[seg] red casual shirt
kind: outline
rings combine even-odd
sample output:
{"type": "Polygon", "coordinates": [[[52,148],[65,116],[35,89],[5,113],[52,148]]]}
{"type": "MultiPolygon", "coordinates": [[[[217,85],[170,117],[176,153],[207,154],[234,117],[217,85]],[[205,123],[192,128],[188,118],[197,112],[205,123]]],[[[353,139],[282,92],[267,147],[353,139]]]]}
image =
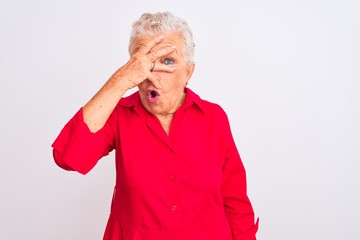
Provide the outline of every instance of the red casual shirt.
{"type": "Polygon", "coordinates": [[[91,133],[84,121],[81,108],[65,126],[52,146],[55,161],[61,167],[67,170],[73,170],[85,174],[95,166],[98,160],[114,149],[116,150],[116,185],[110,215],[104,236],[104,240],[251,240],[255,240],[258,223],[254,224],[254,213],[246,192],[246,180],[245,171],[233,139],[226,113],[217,105],[203,100],[187,88],[185,102],[175,113],[168,136],[157,118],[143,107],[138,92],[120,100],[104,127],[96,133],[91,133]]]}

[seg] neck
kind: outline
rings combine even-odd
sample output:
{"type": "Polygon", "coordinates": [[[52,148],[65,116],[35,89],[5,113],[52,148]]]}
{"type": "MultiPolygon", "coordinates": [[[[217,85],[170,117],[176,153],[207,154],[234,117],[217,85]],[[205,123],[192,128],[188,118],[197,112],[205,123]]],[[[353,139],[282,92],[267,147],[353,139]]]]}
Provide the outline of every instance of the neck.
{"type": "Polygon", "coordinates": [[[167,135],[169,135],[169,133],[171,125],[173,119],[174,113],[170,113],[168,114],[157,114],[156,116],[161,124],[163,128],[167,135]]]}
{"type": "Polygon", "coordinates": [[[169,133],[172,121],[175,113],[180,107],[184,102],[186,97],[186,96],[185,92],[178,100],[176,104],[174,104],[174,106],[170,111],[166,112],[158,113],[153,114],[157,117],[168,136],[169,134],[169,133]]]}

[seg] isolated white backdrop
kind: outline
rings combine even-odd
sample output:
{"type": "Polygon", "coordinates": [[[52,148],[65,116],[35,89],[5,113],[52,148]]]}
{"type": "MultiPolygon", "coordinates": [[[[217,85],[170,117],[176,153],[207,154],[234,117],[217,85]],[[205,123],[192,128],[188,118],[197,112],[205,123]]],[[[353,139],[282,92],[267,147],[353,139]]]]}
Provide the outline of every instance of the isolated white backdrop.
{"type": "Polygon", "coordinates": [[[360,113],[360,2],[343,0],[267,1],[168,1],[32,0],[2,0],[0,4],[0,99],[0,161],[0,239],[69,240],[92,240],[101,239],[108,216],[114,181],[114,155],[105,158],[86,176],[61,170],[53,163],[50,146],[65,123],[86,102],[117,68],[128,60],[127,47],[131,23],[143,13],[168,10],[187,20],[193,30],[196,44],[196,71],[189,86],[203,98],[220,104],[228,113],[236,142],[248,173],[248,190],[256,213],[261,219],[258,240],[328,240],[359,239],[357,228],[359,223],[360,113]]]}

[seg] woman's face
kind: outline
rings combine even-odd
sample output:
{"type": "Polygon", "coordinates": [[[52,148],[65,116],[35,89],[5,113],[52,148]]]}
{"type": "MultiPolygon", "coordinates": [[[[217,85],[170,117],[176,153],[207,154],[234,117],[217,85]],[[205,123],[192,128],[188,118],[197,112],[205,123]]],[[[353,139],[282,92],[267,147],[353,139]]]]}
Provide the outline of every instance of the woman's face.
{"type": "MultiPolygon", "coordinates": [[[[146,80],[138,86],[141,100],[145,108],[152,113],[156,115],[164,115],[173,114],[182,104],[185,98],[184,89],[192,74],[194,69],[194,63],[185,60],[183,54],[183,41],[181,37],[178,33],[172,33],[168,34],[164,34],[164,38],[160,43],[153,47],[152,51],[156,51],[156,50],[166,46],[171,46],[175,45],[176,49],[171,53],[156,60],[155,63],[155,67],[153,74],[158,77],[161,89],[156,89],[150,81],[146,80]],[[173,72],[158,71],[156,66],[160,66],[160,64],[163,64],[175,67],[177,69],[173,72]],[[154,90],[156,91],[156,97],[155,95],[154,90]]],[[[135,41],[135,49],[149,41],[150,37],[145,36],[143,37],[138,37],[135,41]]]]}

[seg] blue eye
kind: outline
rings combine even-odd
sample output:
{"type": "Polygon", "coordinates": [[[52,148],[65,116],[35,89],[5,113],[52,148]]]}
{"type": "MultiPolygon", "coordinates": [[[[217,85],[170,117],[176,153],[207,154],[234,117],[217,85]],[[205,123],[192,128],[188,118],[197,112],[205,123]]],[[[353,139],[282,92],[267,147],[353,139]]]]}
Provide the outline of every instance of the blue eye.
{"type": "Polygon", "coordinates": [[[164,64],[167,65],[169,65],[174,64],[174,60],[171,58],[167,58],[164,60],[164,64]]]}

